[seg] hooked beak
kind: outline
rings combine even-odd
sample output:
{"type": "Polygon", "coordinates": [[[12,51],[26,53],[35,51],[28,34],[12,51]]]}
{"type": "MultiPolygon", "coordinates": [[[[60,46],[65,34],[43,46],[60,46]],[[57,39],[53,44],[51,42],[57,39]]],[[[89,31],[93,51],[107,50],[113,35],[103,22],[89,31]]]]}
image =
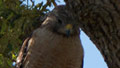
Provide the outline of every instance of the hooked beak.
{"type": "Polygon", "coordinates": [[[72,29],[73,27],[73,25],[72,24],[68,24],[64,27],[66,28],[66,33],[67,37],[69,37],[72,29]]]}

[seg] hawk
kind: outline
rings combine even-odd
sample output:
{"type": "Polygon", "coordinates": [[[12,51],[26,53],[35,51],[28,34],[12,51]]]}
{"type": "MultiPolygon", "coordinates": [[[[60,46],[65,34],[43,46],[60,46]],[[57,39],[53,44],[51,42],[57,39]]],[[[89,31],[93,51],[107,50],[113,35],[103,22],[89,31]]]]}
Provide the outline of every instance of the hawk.
{"type": "Polygon", "coordinates": [[[40,27],[33,31],[32,35],[25,40],[22,46],[16,61],[16,68],[83,68],[83,49],[80,41],[79,34],[80,34],[79,27],[75,22],[74,18],[72,18],[71,14],[65,9],[67,9],[66,7],[62,5],[63,6],[58,6],[56,7],[50,12],[45,20],[40,27]]]}

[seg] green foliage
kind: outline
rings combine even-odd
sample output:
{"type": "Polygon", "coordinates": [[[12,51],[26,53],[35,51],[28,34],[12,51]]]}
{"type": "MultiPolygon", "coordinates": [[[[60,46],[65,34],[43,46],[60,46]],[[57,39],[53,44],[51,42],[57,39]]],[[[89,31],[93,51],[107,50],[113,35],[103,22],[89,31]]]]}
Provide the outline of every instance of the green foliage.
{"type": "Polygon", "coordinates": [[[14,68],[12,67],[12,63],[16,58],[16,54],[18,54],[18,52],[22,44],[22,42],[27,36],[31,34],[32,31],[40,26],[43,21],[43,19],[42,21],[44,15],[49,11],[47,8],[47,6],[51,6],[51,4],[52,4],[56,5],[55,0],[47,0],[47,1],[44,5],[43,2],[39,3],[40,4],[35,5],[33,0],[29,0],[32,2],[32,5],[28,5],[27,3],[27,5],[23,4],[24,0],[23,1],[21,0],[0,0],[0,68],[14,68]]]}

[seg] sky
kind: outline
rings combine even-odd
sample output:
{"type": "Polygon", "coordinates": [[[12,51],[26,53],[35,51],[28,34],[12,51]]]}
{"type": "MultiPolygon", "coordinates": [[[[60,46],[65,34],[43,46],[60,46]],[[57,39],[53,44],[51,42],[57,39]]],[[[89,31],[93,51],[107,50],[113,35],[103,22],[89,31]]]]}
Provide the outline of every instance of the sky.
{"type": "MultiPolygon", "coordinates": [[[[84,57],[84,67],[82,68],[108,68],[100,52],[99,51],[89,38],[83,31],[81,31],[80,36],[81,41],[84,49],[84,54],[85,52],[84,57]]],[[[47,1],[45,0],[35,0],[35,4],[37,4],[41,2],[42,1],[45,3],[47,1]]],[[[57,2],[57,5],[64,5],[65,4],[63,0],[58,0],[61,2],[57,2]]],[[[53,5],[52,7],[48,7],[51,11],[54,7],[53,5]]]]}

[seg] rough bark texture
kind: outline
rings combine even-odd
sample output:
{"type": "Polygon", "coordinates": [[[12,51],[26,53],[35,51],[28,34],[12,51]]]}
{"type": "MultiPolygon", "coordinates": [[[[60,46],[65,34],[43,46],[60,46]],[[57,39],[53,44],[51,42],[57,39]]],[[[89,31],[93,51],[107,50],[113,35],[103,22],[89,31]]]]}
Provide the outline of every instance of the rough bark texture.
{"type": "Polygon", "coordinates": [[[76,21],[77,19],[79,24],[80,24],[80,28],[87,34],[96,46],[99,49],[103,56],[109,68],[120,68],[120,0],[65,0],[66,3],[68,8],[70,9],[72,14],[76,17],[76,21]]]}

